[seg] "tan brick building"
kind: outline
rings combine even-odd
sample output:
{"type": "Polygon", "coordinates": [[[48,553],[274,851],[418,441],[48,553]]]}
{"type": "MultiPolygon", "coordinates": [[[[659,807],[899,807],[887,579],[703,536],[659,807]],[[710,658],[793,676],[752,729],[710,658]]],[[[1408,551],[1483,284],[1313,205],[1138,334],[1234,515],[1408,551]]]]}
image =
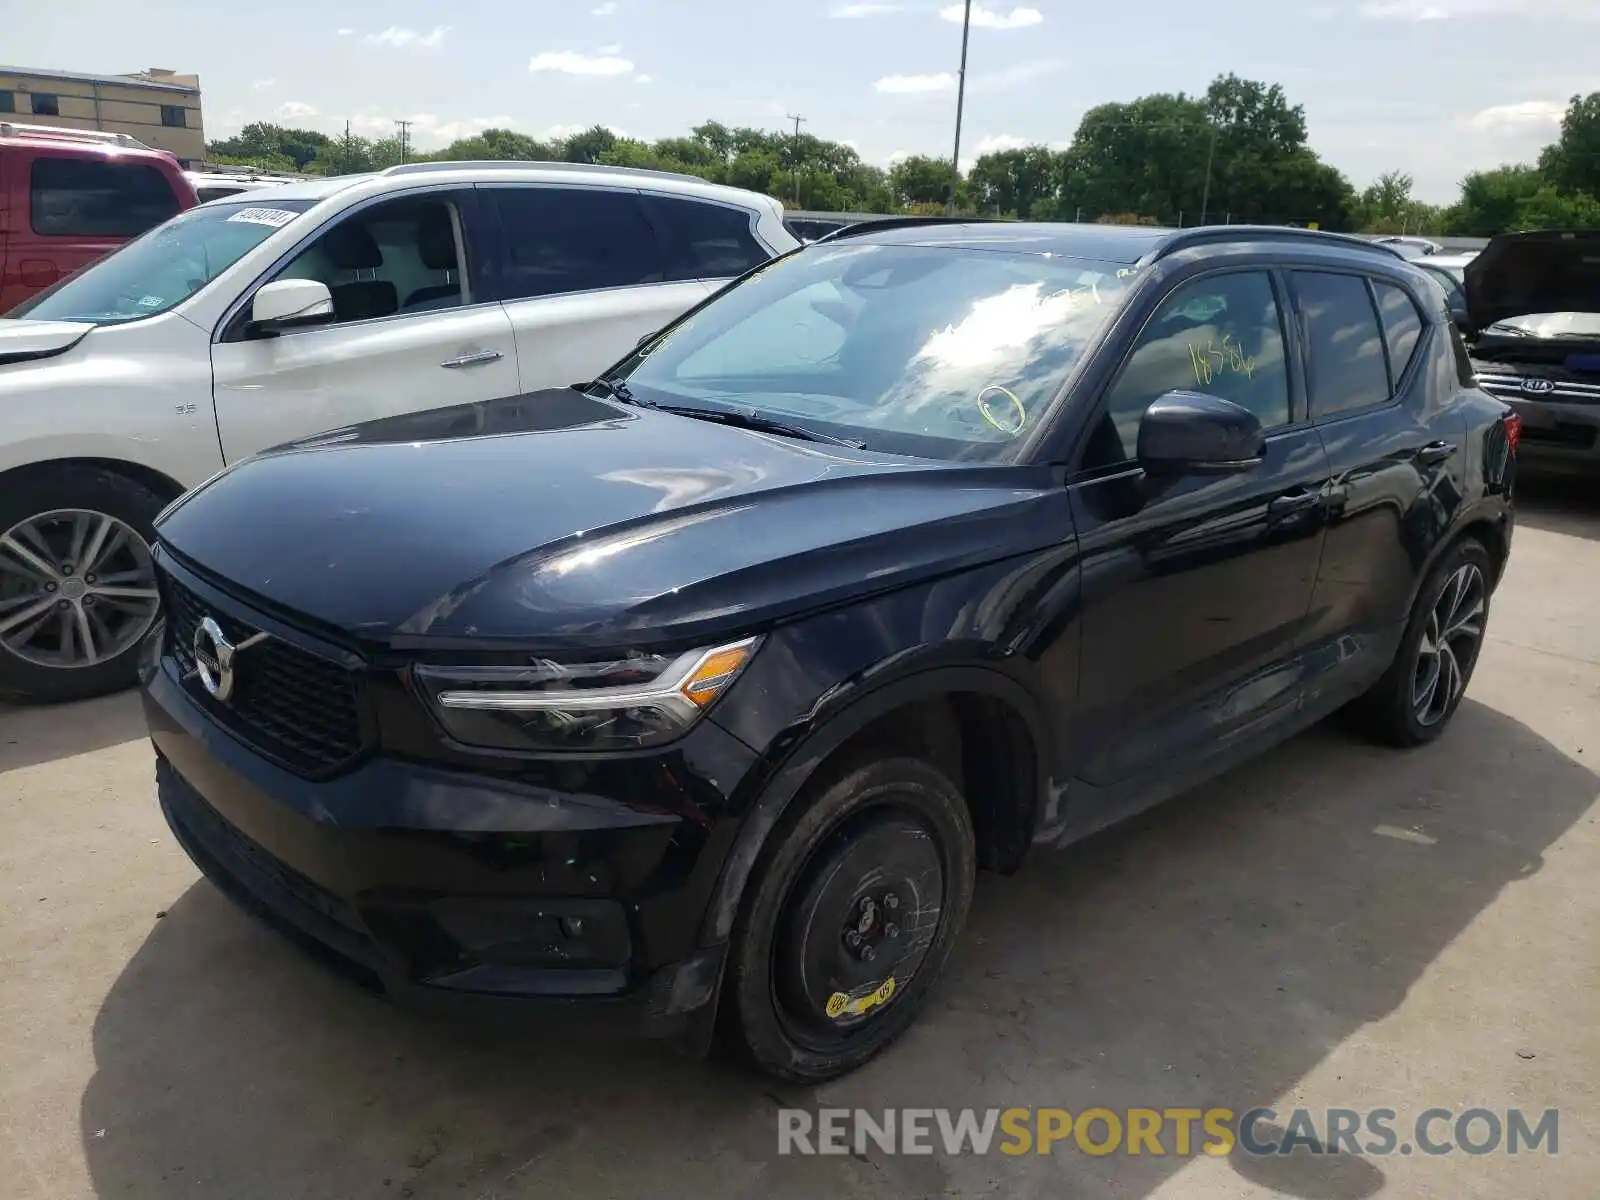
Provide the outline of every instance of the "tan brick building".
{"type": "Polygon", "coordinates": [[[104,75],[0,66],[0,123],[39,124],[124,133],[152,147],[167,150],[186,163],[204,159],[204,138],[199,77],[156,68],[127,75],[104,75]]]}

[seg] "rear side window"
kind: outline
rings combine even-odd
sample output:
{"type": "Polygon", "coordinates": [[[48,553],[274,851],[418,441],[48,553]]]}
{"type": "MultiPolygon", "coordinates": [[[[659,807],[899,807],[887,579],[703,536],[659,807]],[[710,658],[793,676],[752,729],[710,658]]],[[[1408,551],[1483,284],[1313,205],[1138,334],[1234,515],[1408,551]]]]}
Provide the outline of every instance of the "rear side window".
{"type": "Polygon", "coordinates": [[[662,237],[669,279],[733,278],[759,265],[770,257],[751,232],[751,212],[742,209],[673,197],[646,195],[641,199],[662,237]]]}
{"type": "Polygon", "coordinates": [[[1296,271],[1294,278],[1300,309],[1305,321],[1310,361],[1308,365],[1311,415],[1319,419],[1384,403],[1390,395],[1382,333],[1366,281],[1358,276],[1296,271]]]}
{"type": "Polygon", "coordinates": [[[178,199],[166,177],[157,168],[141,163],[115,162],[94,158],[42,157],[34,158],[30,174],[30,224],[34,233],[45,236],[135,237],[178,213],[178,199]]]}
{"type": "Polygon", "coordinates": [[[503,299],[518,299],[663,282],[667,275],[658,243],[633,193],[556,187],[538,188],[485,188],[482,194],[499,219],[505,243],[505,259],[500,265],[503,299]]]}
{"type": "Polygon", "coordinates": [[[1420,340],[1423,326],[1422,318],[1413,300],[1403,289],[1390,284],[1374,281],[1374,288],[1388,348],[1392,388],[1396,389],[1415,353],[1420,340]]]}

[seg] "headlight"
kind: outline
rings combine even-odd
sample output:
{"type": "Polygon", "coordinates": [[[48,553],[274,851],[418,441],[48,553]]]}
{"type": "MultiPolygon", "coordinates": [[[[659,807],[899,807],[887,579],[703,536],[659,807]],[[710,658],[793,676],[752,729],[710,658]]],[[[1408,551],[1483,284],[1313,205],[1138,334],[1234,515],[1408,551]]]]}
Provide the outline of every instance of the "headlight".
{"type": "Polygon", "coordinates": [[[567,663],[543,660],[524,666],[453,667],[417,666],[412,673],[439,721],[453,738],[468,745],[519,750],[600,751],[646,747],[668,742],[685,732],[730,685],[755,651],[758,639],[750,639],[675,656],[643,654],[602,661],[567,663]]]}

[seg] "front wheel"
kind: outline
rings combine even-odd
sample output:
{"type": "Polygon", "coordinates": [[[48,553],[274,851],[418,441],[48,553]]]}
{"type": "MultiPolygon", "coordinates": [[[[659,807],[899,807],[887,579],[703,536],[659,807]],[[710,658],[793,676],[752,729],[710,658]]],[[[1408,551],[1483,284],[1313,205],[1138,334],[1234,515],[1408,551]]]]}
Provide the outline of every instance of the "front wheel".
{"type": "Polygon", "coordinates": [[[159,600],[150,550],[154,520],[164,501],[147,488],[120,475],[90,467],[65,467],[33,474],[17,483],[0,502],[0,693],[46,702],[82,699],[131,686],[136,681],[139,644],[157,619],[159,600]]]}
{"type": "Polygon", "coordinates": [[[763,1071],[786,1080],[815,1083],[842,1075],[872,1058],[909,1027],[927,1000],[951,952],[970,906],[975,872],[974,838],[966,803],[948,778],[918,758],[883,759],[839,774],[781,823],[755,876],[732,939],[727,986],[735,1037],[747,1057],[763,1071]]]}
{"type": "Polygon", "coordinates": [[[1486,549],[1476,540],[1465,539],[1445,554],[1420,591],[1395,660],[1380,681],[1356,703],[1358,712],[1373,735],[1396,746],[1409,747],[1424,744],[1439,736],[1459,706],[1476,665],[1485,634],[1489,611],[1492,565],[1486,549]]]}

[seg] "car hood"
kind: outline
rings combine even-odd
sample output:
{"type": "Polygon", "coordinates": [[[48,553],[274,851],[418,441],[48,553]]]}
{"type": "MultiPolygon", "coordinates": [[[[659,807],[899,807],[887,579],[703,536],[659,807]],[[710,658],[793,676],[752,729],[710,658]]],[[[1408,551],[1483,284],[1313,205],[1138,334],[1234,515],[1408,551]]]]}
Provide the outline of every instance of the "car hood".
{"type": "Polygon", "coordinates": [[[48,357],[62,353],[74,346],[95,327],[92,323],[67,321],[35,321],[26,319],[0,318],[0,365],[48,357]]]}
{"type": "Polygon", "coordinates": [[[1047,469],[934,463],[797,440],[635,408],[565,389],[379,421],[267,452],[224,472],[170,508],[157,523],[161,544],[191,565],[296,617],[364,642],[403,647],[514,642],[546,648],[692,643],[860,595],[1037,548],[1062,524],[1038,510],[1066,499],[1047,469]]]}
{"type": "Polygon", "coordinates": [[[1589,313],[1600,311],[1600,231],[1578,232],[1548,231],[1496,236],[1465,268],[1464,290],[1470,318],[1478,329],[1528,314],[1589,313]]]}
{"type": "Polygon", "coordinates": [[[1600,339],[1600,302],[1594,312],[1571,312],[1531,313],[1501,320],[1486,328],[1483,333],[1513,337],[1522,336],[1544,339],[1566,337],[1600,339]]]}

